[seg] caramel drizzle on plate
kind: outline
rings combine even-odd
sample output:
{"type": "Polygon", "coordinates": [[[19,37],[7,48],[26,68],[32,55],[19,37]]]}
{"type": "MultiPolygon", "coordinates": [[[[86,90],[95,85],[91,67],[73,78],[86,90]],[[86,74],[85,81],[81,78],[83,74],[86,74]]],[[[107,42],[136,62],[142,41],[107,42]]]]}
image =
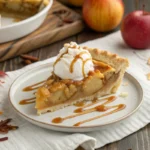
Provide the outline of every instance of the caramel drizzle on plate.
{"type": "Polygon", "coordinates": [[[25,99],[20,101],[19,104],[22,105],[30,104],[35,103],[35,99],[36,99],[34,96],[33,98],[25,99]]]}
{"type": "MultiPolygon", "coordinates": [[[[43,85],[42,83],[45,83],[46,82],[46,80],[43,81],[41,81],[37,83],[26,87],[23,89],[24,92],[32,91],[39,88],[39,87],[42,87],[43,85]],[[41,85],[42,84],[42,85],[41,85]],[[38,85],[39,85],[39,86],[38,85]]],[[[27,104],[32,104],[32,103],[35,103],[36,97],[28,98],[28,99],[23,99],[23,100],[21,100],[19,103],[20,105],[27,105],[27,104]]],[[[36,92],[33,93],[35,96],[36,92]]]]}
{"type": "MultiPolygon", "coordinates": [[[[80,108],[74,110],[74,113],[78,113],[82,111],[83,111],[83,109],[94,105],[102,101],[107,101],[100,105],[105,105],[112,102],[116,100],[117,97],[115,96],[112,96],[108,97],[106,100],[106,98],[98,100],[96,97],[93,101],[92,99],[92,103],[86,105],[82,105],[84,106],[80,108]]],[[[78,104],[77,103],[77,105],[78,105],[78,104]]]]}
{"type": "Polygon", "coordinates": [[[126,105],[122,104],[111,106],[106,106],[106,104],[108,104],[114,101],[117,98],[114,96],[112,96],[106,99],[101,99],[104,100],[105,100],[107,101],[99,105],[92,108],[86,109],[84,109],[84,108],[94,105],[102,100],[99,101],[97,101],[97,100],[93,102],[75,110],[75,113],[78,113],[76,114],[74,114],[63,118],[61,117],[54,118],[52,121],[54,123],[61,123],[66,120],[69,119],[80,116],[86,114],[96,111],[102,112],[106,111],[110,109],[117,108],[107,113],[103,114],[99,116],[94,117],[77,123],[73,126],[78,126],[86,122],[89,122],[96,119],[106,116],[119,111],[125,108],[126,105]]]}
{"type": "MultiPolygon", "coordinates": [[[[79,122],[73,125],[75,126],[79,126],[84,123],[92,121],[106,116],[110,115],[119,111],[123,110],[126,106],[125,104],[117,104],[119,105],[109,106],[104,106],[104,107],[104,109],[102,109],[103,110],[106,111],[113,108],[117,108],[113,110],[104,114],[98,116],[85,120],[79,122]]],[[[96,108],[98,108],[97,111],[99,111],[99,109],[100,108],[101,111],[101,109],[102,108],[103,108],[103,107],[98,107],[96,108]]]]}
{"type": "Polygon", "coordinates": [[[31,91],[39,88],[40,87],[44,86],[43,85],[42,83],[45,83],[47,81],[45,80],[40,82],[39,82],[35,84],[25,87],[23,90],[25,92],[31,91]],[[40,85],[41,83],[42,85],[40,85]],[[41,86],[38,86],[39,85],[41,86]]]}
{"type": "MultiPolygon", "coordinates": [[[[117,98],[116,96],[111,96],[107,98],[104,98],[99,100],[97,98],[95,98],[92,100],[92,103],[89,103],[89,104],[85,105],[86,103],[83,100],[82,103],[84,103],[84,105],[82,105],[83,107],[82,108],[85,108],[94,105],[102,101],[106,101],[105,103],[114,101],[117,98]],[[107,101],[106,100],[107,100],[107,101]]],[[[81,107],[81,105],[80,105],[81,102],[76,103],[75,106],[77,106],[77,107],[81,107]]]]}
{"type": "Polygon", "coordinates": [[[2,113],[4,112],[0,111],[0,115],[4,114],[2,113]]]}

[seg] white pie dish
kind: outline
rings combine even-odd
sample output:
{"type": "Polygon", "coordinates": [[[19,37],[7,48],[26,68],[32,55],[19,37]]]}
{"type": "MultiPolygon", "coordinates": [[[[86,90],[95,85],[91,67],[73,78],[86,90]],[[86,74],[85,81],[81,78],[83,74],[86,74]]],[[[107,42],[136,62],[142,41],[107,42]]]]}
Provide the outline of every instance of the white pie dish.
{"type": "Polygon", "coordinates": [[[17,39],[27,35],[34,31],[38,28],[40,27],[40,26],[44,21],[48,13],[48,12],[52,5],[53,1],[54,0],[50,0],[50,2],[43,10],[31,17],[19,22],[15,22],[14,23],[13,18],[2,17],[2,26],[0,28],[0,43],[3,43],[17,39]]]}
{"type": "Polygon", "coordinates": [[[22,75],[14,81],[10,89],[9,95],[11,104],[18,114],[24,118],[25,119],[34,124],[42,127],[45,128],[58,131],[71,132],[87,132],[91,131],[98,130],[110,127],[113,125],[120,125],[121,122],[126,118],[133,114],[140,106],[143,100],[143,91],[139,83],[134,77],[127,73],[125,75],[123,82],[127,82],[130,84],[127,86],[121,86],[118,91],[119,92],[115,95],[118,95],[122,92],[128,92],[129,96],[125,98],[119,97],[118,97],[116,101],[112,102],[113,103],[109,105],[115,104],[119,104],[122,103],[126,105],[125,109],[119,112],[103,118],[87,123],[84,124],[78,127],[73,126],[73,124],[86,118],[86,119],[91,117],[94,115],[100,115],[95,112],[78,117],[68,120],[67,120],[60,124],[55,124],[51,122],[53,118],[67,116],[73,113],[75,106],[70,106],[63,109],[57,110],[59,111],[51,112],[47,113],[40,116],[37,115],[35,107],[35,104],[23,105],[19,105],[19,101],[22,99],[30,98],[34,96],[33,95],[34,91],[28,92],[24,92],[21,90],[25,87],[33,84],[43,80],[49,77],[52,70],[52,68],[53,60],[50,64],[42,65],[27,72],[22,75]]]}

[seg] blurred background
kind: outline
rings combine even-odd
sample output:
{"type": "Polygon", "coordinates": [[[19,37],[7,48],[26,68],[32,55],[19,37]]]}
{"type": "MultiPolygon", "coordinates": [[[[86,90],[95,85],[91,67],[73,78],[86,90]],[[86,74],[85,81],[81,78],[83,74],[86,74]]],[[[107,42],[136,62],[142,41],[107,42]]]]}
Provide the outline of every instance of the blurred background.
{"type": "Polygon", "coordinates": [[[150,0],[123,0],[123,1],[125,5],[125,14],[126,14],[133,11],[138,9],[142,9],[143,7],[144,2],[145,4],[145,10],[150,11],[150,0]]]}

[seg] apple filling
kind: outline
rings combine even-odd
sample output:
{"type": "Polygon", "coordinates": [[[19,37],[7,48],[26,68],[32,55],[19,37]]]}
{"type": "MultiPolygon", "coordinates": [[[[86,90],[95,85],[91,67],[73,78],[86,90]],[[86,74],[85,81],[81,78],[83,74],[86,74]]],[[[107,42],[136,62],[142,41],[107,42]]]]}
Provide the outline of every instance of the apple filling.
{"type": "MultiPolygon", "coordinates": [[[[64,79],[64,80],[57,77],[53,72],[52,75],[46,82],[43,87],[39,88],[36,94],[36,108],[40,114],[40,110],[46,109],[63,103],[67,101],[72,101],[72,102],[77,99],[79,99],[92,95],[98,91],[106,85],[107,81],[108,81],[113,78],[112,77],[115,71],[115,69],[111,67],[111,66],[99,61],[93,60],[95,70],[89,72],[88,77],[86,77],[82,80],[80,81],[76,81],[64,79]]],[[[49,111],[54,111],[53,109],[49,109],[49,111]]]]}

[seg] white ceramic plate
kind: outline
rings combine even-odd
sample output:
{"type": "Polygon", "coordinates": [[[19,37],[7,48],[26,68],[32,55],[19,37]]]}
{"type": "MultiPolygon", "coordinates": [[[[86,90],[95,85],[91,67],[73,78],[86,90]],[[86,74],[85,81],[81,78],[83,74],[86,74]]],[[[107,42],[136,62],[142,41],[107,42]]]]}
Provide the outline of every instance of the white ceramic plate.
{"type": "Polygon", "coordinates": [[[50,8],[51,8],[53,1],[54,0],[50,0],[50,3],[40,12],[33,16],[29,18],[19,22],[15,22],[13,21],[14,19],[12,18],[4,17],[3,16],[1,21],[2,25],[0,28],[0,43],[2,43],[17,39],[27,35],[32,32],[36,30],[44,21],[44,20],[46,17],[50,8]]]}
{"type": "Polygon", "coordinates": [[[29,71],[25,73],[15,80],[10,89],[9,95],[10,97],[10,101],[13,107],[17,112],[20,115],[27,120],[34,124],[48,129],[60,131],[71,132],[86,132],[108,127],[113,124],[117,122],[121,122],[124,119],[128,117],[136,111],[139,107],[142,101],[143,97],[143,92],[141,87],[137,80],[133,77],[130,74],[126,73],[123,80],[123,83],[127,82],[129,86],[125,86],[121,85],[116,95],[120,94],[122,92],[128,92],[128,97],[124,98],[118,96],[118,97],[115,101],[107,105],[125,104],[126,108],[118,112],[90,122],[83,124],[82,125],[78,127],[74,127],[73,125],[78,122],[92,117],[95,116],[105,113],[106,112],[95,112],[87,114],[82,116],[67,120],[60,124],[54,124],[50,121],[56,117],[62,117],[67,116],[73,114],[73,111],[78,107],[72,106],[70,106],[60,110],[54,112],[50,112],[39,116],[36,114],[36,110],[34,107],[35,104],[21,105],[19,103],[20,100],[29,98],[33,97],[33,95],[34,91],[27,92],[23,92],[22,90],[23,88],[38,82],[46,79],[50,76],[52,69],[52,63],[48,63],[50,64],[42,65],[29,71]]]}

